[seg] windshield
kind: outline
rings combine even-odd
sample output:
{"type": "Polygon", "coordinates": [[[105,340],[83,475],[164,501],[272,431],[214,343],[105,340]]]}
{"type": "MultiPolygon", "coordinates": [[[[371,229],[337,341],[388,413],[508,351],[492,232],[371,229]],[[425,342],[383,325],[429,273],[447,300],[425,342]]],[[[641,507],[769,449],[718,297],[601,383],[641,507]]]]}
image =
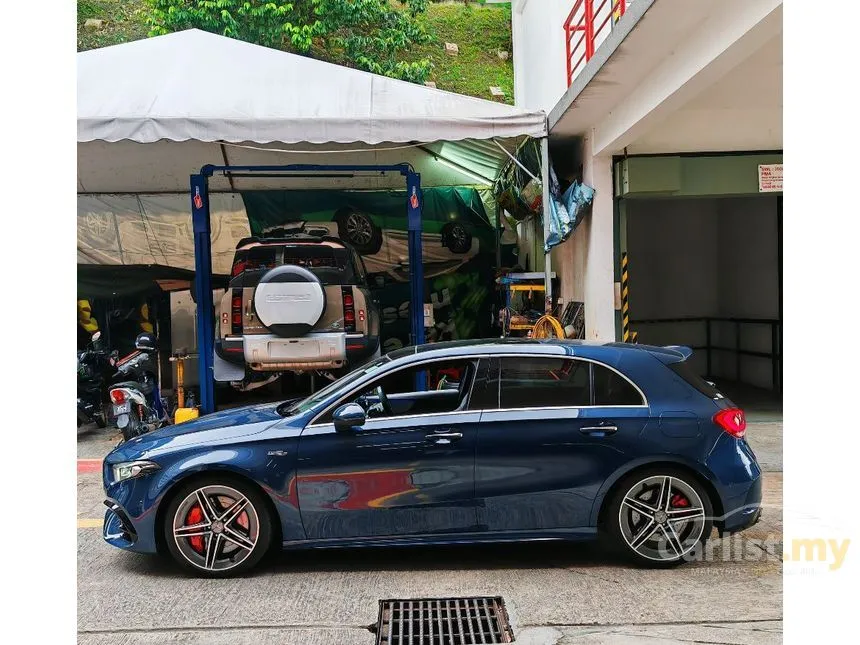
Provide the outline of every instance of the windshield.
{"type": "Polygon", "coordinates": [[[386,355],[364,365],[343,377],[333,382],[324,388],[302,400],[294,403],[287,402],[278,407],[278,413],[285,417],[306,412],[339,390],[347,387],[364,376],[375,372],[390,360],[386,355]]]}

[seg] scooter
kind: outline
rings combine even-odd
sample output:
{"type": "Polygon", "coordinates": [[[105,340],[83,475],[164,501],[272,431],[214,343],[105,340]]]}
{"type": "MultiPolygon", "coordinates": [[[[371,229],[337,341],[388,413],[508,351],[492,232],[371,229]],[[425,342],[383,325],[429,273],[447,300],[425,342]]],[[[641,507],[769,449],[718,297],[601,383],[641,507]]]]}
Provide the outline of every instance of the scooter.
{"type": "Polygon", "coordinates": [[[105,387],[108,378],[112,370],[112,358],[101,344],[101,331],[96,331],[92,336],[90,346],[85,350],[77,351],[77,372],[78,376],[77,399],[77,428],[94,422],[100,429],[107,426],[107,403],[105,387]]]}
{"type": "Polygon", "coordinates": [[[154,357],[157,351],[156,341],[151,333],[143,332],[135,340],[136,351],[116,362],[117,373],[115,377],[127,379],[114,383],[109,389],[109,396],[113,405],[112,412],[116,426],[122,433],[124,442],[168,424],[168,417],[161,399],[156,374],[157,370],[154,357]]]}

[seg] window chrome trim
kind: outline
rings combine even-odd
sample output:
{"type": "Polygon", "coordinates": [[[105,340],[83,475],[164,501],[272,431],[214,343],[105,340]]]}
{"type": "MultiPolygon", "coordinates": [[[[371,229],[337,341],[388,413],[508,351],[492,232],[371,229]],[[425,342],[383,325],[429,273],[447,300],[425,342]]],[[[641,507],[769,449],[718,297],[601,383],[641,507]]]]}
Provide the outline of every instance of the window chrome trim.
{"type": "Polygon", "coordinates": [[[595,409],[646,409],[650,406],[644,405],[589,405],[585,406],[552,406],[532,407],[510,408],[500,408],[489,410],[482,410],[482,413],[509,412],[523,411],[524,412],[535,411],[558,410],[572,410],[595,409]]]}
{"type": "MultiPolygon", "coordinates": [[[[340,397],[333,403],[314,416],[310,422],[305,425],[305,429],[334,425],[330,422],[315,425],[316,421],[337,406],[339,402],[361,390],[365,385],[376,377],[384,378],[399,371],[430,363],[439,362],[447,360],[454,361],[480,360],[489,356],[485,354],[459,356],[426,358],[422,360],[410,363],[389,371],[382,375],[374,374],[368,379],[362,382],[347,394],[340,397]]],[[[450,412],[432,413],[417,415],[407,415],[385,418],[392,419],[421,418],[437,415],[446,415],[464,413],[481,413],[481,410],[455,410],[450,412]]],[[[477,376],[477,370],[475,371],[466,400],[470,398],[477,376]]]]}
{"type": "MultiPolygon", "coordinates": [[[[368,418],[365,423],[380,422],[387,422],[398,421],[402,419],[427,419],[434,420],[440,417],[446,417],[456,415],[476,415],[475,422],[479,422],[482,410],[455,410],[457,411],[409,415],[390,417],[384,417],[368,418]]],[[[334,425],[332,421],[320,424],[306,426],[305,431],[311,431],[326,430],[330,429],[334,430],[334,425]]],[[[312,436],[321,433],[315,432],[307,433],[312,436]]],[[[403,431],[410,431],[415,428],[404,428],[403,431]]],[[[304,430],[301,435],[304,435],[304,430]]]]}
{"type": "MultiPolygon", "coordinates": [[[[600,405],[578,406],[546,406],[534,408],[498,408],[494,411],[508,410],[543,409],[576,408],[631,408],[650,407],[646,396],[639,386],[629,378],[614,367],[595,359],[565,354],[549,354],[505,353],[503,354],[493,354],[501,358],[522,358],[526,357],[530,358],[549,359],[575,360],[584,361],[604,367],[614,372],[634,387],[641,397],[644,403],[637,405],[600,405]]],[[[501,405],[501,375],[503,366],[500,360],[498,380],[499,398],[499,405],[501,405]]]]}

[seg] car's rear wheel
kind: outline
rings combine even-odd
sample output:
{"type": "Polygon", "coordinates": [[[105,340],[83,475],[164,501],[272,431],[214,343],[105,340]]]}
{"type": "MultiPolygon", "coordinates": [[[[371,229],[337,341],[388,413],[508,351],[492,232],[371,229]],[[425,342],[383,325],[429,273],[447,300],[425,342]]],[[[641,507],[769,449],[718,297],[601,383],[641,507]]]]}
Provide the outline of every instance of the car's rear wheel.
{"type": "Polygon", "coordinates": [[[676,565],[689,560],[699,554],[700,546],[709,538],[713,525],[712,504],[706,491],[694,477],[679,469],[661,467],[639,472],[625,478],[618,486],[605,516],[605,528],[618,551],[638,564],[655,567],[676,565]]]}
{"type": "Polygon", "coordinates": [[[380,251],[382,244],[382,233],[368,214],[349,208],[342,208],[335,213],[334,220],[338,226],[338,236],[353,246],[358,253],[371,255],[380,251]]]}
{"type": "Polygon", "coordinates": [[[180,565],[189,570],[212,577],[224,577],[241,574],[255,566],[270,548],[272,540],[272,518],[262,495],[250,485],[237,480],[214,476],[197,480],[183,487],[172,500],[165,515],[164,536],[169,552],[180,565]]]}

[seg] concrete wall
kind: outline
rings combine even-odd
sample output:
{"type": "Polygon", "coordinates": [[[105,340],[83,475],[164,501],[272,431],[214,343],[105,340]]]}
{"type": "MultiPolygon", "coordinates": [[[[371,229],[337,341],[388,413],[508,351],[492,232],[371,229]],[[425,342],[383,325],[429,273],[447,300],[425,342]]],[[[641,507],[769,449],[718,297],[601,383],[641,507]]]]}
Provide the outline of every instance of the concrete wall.
{"type": "Polygon", "coordinates": [[[553,108],[567,89],[565,55],[564,22],[573,5],[575,0],[512,0],[512,24],[514,79],[515,84],[514,95],[516,105],[532,109],[542,109],[548,112],[553,108]]]}
{"type": "MultiPolygon", "coordinates": [[[[751,197],[721,198],[629,200],[627,204],[627,247],[630,266],[630,310],[632,319],[687,317],[725,317],[778,318],[776,197],[751,197]]],[[[703,323],[677,323],[635,326],[641,343],[703,345],[706,339],[703,323]]],[[[742,357],[741,368],[744,382],[766,388],[772,387],[770,359],[742,357]]],[[[743,325],[741,335],[742,348],[754,351],[771,351],[770,327],[743,325]]],[[[734,354],[713,351],[712,376],[735,380],[736,367],[734,354]]],[[[735,340],[735,326],[730,323],[713,323],[712,344],[733,347],[735,340]]],[[[696,352],[691,360],[699,372],[705,374],[705,352],[696,352]]]]}
{"type": "Polygon", "coordinates": [[[591,153],[591,136],[587,134],[582,143],[582,181],[596,190],[591,210],[580,222],[570,238],[554,249],[552,256],[553,269],[561,279],[561,295],[565,303],[571,300],[585,302],[585,335],[587,339],[611,341],[616,340],[614,274],[614,211],[611,158],[605,157],[594,157],[591,153]]]}
{"type": "MultiPolygon", "coordinates": [[[[577,0],[512,0],[512,22],[513,56],[515,80],[515,102],[517,106],[550,111],[567,89],[566,46],[564,24],[577,0]]],[[[595,2],[594,9],[599,10],[595,17],[597,26],[610,14],[611,0],[600,6],[600,2],[595,2]]],[[[611,20],[595,38],[595,50],[602,43],[611,31],[611,20]]],[[[572,53],[571,57],[574,64],[584,52],[584,41],[572,53]]],[[[575,15],[574,24],[583,12],[584,2],[575,15]]],[[[584,58],[577,71],[581,71],[585,64],[584,58]]],[[[572,38],[574,47],[579,36],[572,38]]]]}

